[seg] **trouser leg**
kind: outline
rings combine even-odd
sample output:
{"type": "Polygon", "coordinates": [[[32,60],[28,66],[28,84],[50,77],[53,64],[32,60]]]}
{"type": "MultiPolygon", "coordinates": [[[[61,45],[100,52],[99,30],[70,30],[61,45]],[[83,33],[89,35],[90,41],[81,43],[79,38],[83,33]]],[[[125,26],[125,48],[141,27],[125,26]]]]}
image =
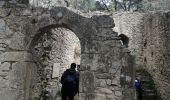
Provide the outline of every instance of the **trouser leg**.
{"type": "Polygon", "coordinates": [[[69,98],[69,100],[74,100],[74,95],[70,95],[69,98]]]}
{"type": "Polygon", "coordinates": [[[67,100],[67,95],[62,94],[62,100],[67,100]]]}

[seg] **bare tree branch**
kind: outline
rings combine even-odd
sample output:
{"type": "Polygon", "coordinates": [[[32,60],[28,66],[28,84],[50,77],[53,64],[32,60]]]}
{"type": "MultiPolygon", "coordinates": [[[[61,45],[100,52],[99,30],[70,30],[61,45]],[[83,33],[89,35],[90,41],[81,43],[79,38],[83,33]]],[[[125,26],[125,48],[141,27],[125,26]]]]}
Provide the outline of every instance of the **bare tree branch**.
{"type": "Polygon", "coordinates": [[[105,0],[101,0],[107,11],[110,12],[110,11],[105,2],[105,0]]]}

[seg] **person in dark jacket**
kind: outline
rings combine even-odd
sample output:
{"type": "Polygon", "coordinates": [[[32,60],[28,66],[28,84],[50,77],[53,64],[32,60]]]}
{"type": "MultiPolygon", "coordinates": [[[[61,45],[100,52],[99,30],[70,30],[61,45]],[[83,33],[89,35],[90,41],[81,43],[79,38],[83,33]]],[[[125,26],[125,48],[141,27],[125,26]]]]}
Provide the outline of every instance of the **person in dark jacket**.
{"type": "Polygon", "coordinates": [[[76,65],[75,63],[72,63],[70,69],[67,69],[63,74],[60,81],[62,85],[61,92],[62,96],[62,100],[67,100],[68,97],[69,100],[73,100],[75,95],[76,95],[77,92],[78,94],[79,79],[79,74],[77,74],[76,69],[75,71],[76,65]]]}
{"type": "Polygon", "coordinates": [[[137,96],[137,100],[142,100],[142,90],[143,92],[140,80],[137,78],[136,77],[134,85],[136,90],[137,96]]]}

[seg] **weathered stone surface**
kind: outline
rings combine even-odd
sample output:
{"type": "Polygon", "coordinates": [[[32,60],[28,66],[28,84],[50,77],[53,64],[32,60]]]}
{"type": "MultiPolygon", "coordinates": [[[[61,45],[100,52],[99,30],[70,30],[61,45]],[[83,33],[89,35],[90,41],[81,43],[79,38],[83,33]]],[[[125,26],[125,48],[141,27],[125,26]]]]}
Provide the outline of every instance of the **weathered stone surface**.
{"type": "Polygon", "coordinates": [[[0,19],[0,38],[4,38],[12,34],[11,30],[9,28],[6,24],[4,20],[2,19],[0,19]]]}
{"type": "Polygon", "coordinates": [[[103,94],[96,94],[96,98],[93,100],[107,100],[105,95],[103,94]]]}
{"type": "MultiPolygon", "coordinates": [[[[168,94],[170,89],[169,84],[169,57],[169,32],[170,30],[169,25],[170,21],[168,15],[169,17],[169,13],[165,11],[166,12],[156,12],[158,13],[153,12],[148,14],[142,13],[118,13],[114,16],[116,28],[115,26],[114,30],[116,31],[120,34],[124,34],[128,36],[130,40],[129,43],[129,47],[130,53],[134,55],[137,58],[135,58],[137,66],[144,67],[144,65],[148,72],[152,75],[157,88],[161,95],[163,100],[164,100],[168,99],[170,95],[168,94]],[[134,21],[131,20],[136,20],[134,21]]],[[[123,78],[127,79],[126,77],[123,78]]]]}
{"type": "Polygon", "coordinates": [[[107,85],[106,80],[104,79],[97,79],[95,82],[96,86],[99,87],[106,87],[107,85]]]}
{"type": "Polygon", "coordinates": [[[34,61],[32,57],[32,54],[25,52],[6,52],[0,55],[0,62],[10,61],[8,62],[12,61],[10,62],[24,61],[34,61]]]}
{"type": "MultiPolygon", "coordinates": [[[[8,26],[13,34],[9,35],[2,39],[5,44],[4,48],[0,56],[0,62],[8,62],[12,64],[12,69],[10,66],[10,71],[5,73],[0,73],[2,80],[8,80],[9,86],[11,88],[5,88],[5,91],[9,93],[14,89],[16,92],[12,94],[13,98],[18,98],[15,100],[28,100],[28,98],[35,99],[35,98],[40,99],[44,98],[42,95],[47,91],[53,95],[58,98],[60,91],[53,91],[54,87],[59,90],[61,86],[59,82],[60,78],[51,78],[52,72],[52,67],[53,63],[60,63],[60,73],[59,77],[61,77],[62,72],[69,67],[68,65],[73,62],[80,63],[80,49],[74,49],[81,46],[81,59],[80,86],[80,92],[82,100],[114,100],[114,98],[107,98],[107,94],[113,94],[113,96],[116,90],[112,88],[119,88],[123,87],[128,84],[120,85],[120,77],[121,71],[124,65],[129,66],[127,63],[122,63],[123,61],[126,62],[126,60],[124,49],[120,41],[120,37],[117,36],[117,33],[113,32],[114,23],[112,19],[108,16],[94,16],[91,18],[87,18],[79,15],[63,7],[58,7],[52,8],[49,12],[47,9],[35,10],[35,12],[33,8],[33,14],[30,14],[30,10],[23,7],[18,7],[12,11],[12,16],[5,18],[5,25],[2,20],[2,25],[8,26]],[[67,32],[69,30],[61,29],[53,29],[58,27],[63,27],[69,29],[75,33],[74,35],[68,35],[67,32]],[[81,40],[80,41],[80,46],[77,42],[75,35],[81,40]],[[35,61],[36,65],[29,63],[35,61]],[[114,85],[113,86],[112,81],[115,81],[114,85]],[[66,33],[60,32],[64,30],[66,33]],[[62,45],[66,44],[66,46],[62,45]]],[[[117,93],[115,99],[121,100],[121,97],[119,93],[117,93]]],[[[6,97],[4,97],[3,100],[11,100],[6,97]]],[[[123,92],[119,89],[118,89],[117,91],[123,92]]],[[[6,92],[1,92],[2,95],[6,92]]]]}
{"type": "Polygon", "coordinates": [[[33,66],[32,65],[28,63],[22,62],[13,63],[12,65],[6,62],[4,64],[6,65],[1,65],[8,68],[4,69],[0,69],[3,71],[3,70],[5,71],[10,70],[7,75],[6,78],[1,79],[1,82],[0,83],[2,83],[0,86],[2,90],[1,92],[0,90],[0,99],[3,100],[25,100],[24,97],[25,99],[25,94],[24,89],[26,89],[25,84],[26,78],[29,79],[27,75],[28,69],[27,71],[27,67],[33,66]]]}
{"type": "Polygon", "coordinates": [[[112,94],[113,93],[110,89],[104,88],[98,88],[98,91],[101,93],[112,94]]]}
{"type": "Polygon", "coordinates": [[[101,79],[109,79],[110,78],[111,80],[112,75],[111,77],[109,73],[101,73],[103,74],[98,74],[97,73],[96,78],[101,79]]]}
{"type": "Polygon", "coordinates": [[[2,7],[5,3],[5,1],[0,1],[0,7],[2,7]]]}
{"type": "Polygon", "coordinates": [[[107,93],[106,98],[110,100],[115,100],[117,98],[112,94],[108,94],[107,93]]]}
{"type": "Polygon", "coordinates": [[[144,31],[144,25],[143,20],[144,20],[143,18],[145,17],[145,13],[135,13],[127,12],[125,13],[117,13],[113,15],[114,21],[115,21],[115,25],[114,29],[119,35],[122,34],[126,35],[129,39],[128,48],[129,49],[131,54],[136,56],[135,61],[136,59],[136,64],[138,65],[142,65],[143,63],[143,59],[142,61],[143,56],[142,52],[144,41],[143,37],[144,31]]]}
{"type": "Polygon", "coordinates": [[[115,26],[114,23],[113,19],[111,18],[107,15],[102,15],[104,16],[93,16],[92,18],[95,22],[96,20],[96,23],[97,27],[101,27],[106,28],[104,27],[108,28],[106,27],[110,28],[113,28],[115,26]]]}
{"type": "MultiPolygon", "coordinates": [[[[11,9],[9,9],[1,8],[0,11],[0,18],[4,18],[9,16],[11,13],[11,9]]],[[[3,5],[3,3],[0,3],[1,4],[3,5]]],[[[2,0],[2,2],[3,2],[3,1],[2,0]]],[[[0,4],[0,6],[1,6],[1,5],[0,4]]]]}
{"type": "Polygon", "coordinates": [[[122,92],[118,91],[115,91],[115,95],[118,96],[122,96],[122,92]]]}
{"type": "Polygon", "coordinates": [[[7,62],[5,62],[0,65],[0,70],[5,71],[9,71],[11,66],[11,64],[7,62]]]}
{"type": "Polygon", "coordinates": [[[166,13],[162,12],[158,12],[160,13],[149,14],[144,20],[145,29],[144,27],[145,32],[144,37],[145,42],[144,55],[145,58],[143,59],[146,64],[148,72],[153,76],[154,83],[155,83],[157,88],[160,93],[163,100],[169,100],[167,99],[170,98],[169,92],[170,94],[170,86],[167,84],[170,84],[169,77],[170,73],[169,68],[170,57],[169,52],[170,49],[169,45],[170,45],[168,41],[170,40],[169,34],[170,30],[170,20],[167,16],[167,11],[166,13]]]}
{"type": "Polygon", "coordinates": [[[28,46],[30,43],[31,38],[27,37],[20,36],[16,34],[14,34],[14,35],[10,40],[9,38],[10,44],[8,44],[8,46],[10,49],[17,50],[26,50],[28,46]]]}

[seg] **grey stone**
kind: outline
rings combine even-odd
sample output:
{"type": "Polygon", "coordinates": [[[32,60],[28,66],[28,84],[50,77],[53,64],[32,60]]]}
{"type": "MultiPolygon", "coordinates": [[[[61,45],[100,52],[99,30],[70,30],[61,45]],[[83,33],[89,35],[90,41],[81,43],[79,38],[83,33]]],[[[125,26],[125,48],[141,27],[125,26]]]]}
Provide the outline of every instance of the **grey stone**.
{"type": "Polygon", "coordinates": [[[107,94],[106,97],[107,99],[111,100],[115,100],[115,95],[111,94],[107,94]]]}
{"type": "Polygon", "coordinates": [[[4,20],[2,19],[0,19],[0,38],[4,38],[12,34],[11,30],[9,28],[6,24],[4,20]]]}
{"type": "Polygon", "coordinates": [[[22,14],[22,15],[27,16],[31,16],[32,14],[31,10],[29,9],[25,9],[22,14]]]}
{"type": "Polygon", "coordinates": [[[5,71],[9,71],[11,66],[11,64],[7,62],[4,62],[4,63],[0,65],[0,70],[5,71]]]}
{"type": "MultiPolygon", "coordinates": [[[[107,98],[107,95],[114,95],[115,89],[112,88],[121,88],[128,84],[120,85],[120,75],[124,69],[123,70],[123,66],[134,67],[127,63],[127,59],[129,55],[124,52],[122,52],[124,48],[121,46],[120,37],[116,36],[119,35],[111,30],[114,26],[114,22],[112,18],[106,15],[100,16],[94,16],[91,18],[87,18],[71,11],[66,8],[62,7],[56,7],[49,10],[41,8],[39,11],[38,9],[34,10],[33,8],[33,14],[30,14],[29,9],[22,7],[17,7],[12,11],[12,15],[10,15],[2,21],[2,25],[6,27],[10,27],[8,31],[3,31],[5,34],[0,41],[5,44],[5,49],[0,56],[0,62],[8,62],[13,63],[10,71],[6,73],[0,73],[2,78],[9,81],[9,88],[5,87],[4,91],[0,93],[3,94],[6,92],[11,93],[15,90],[15,93],[11,94],[13,98],[18,98],[15,100],[23,100],[23,96],[25,100],[38,98],[39,100],[39,96],[43,91],[45,89],[52,91],[53,86],[57,88],[54,94],[60,89],[61,85],[59,82],[61,76],[64,71],[69,67],[70,63],[75,62],[80,64],[80,50],[81,52],[80,91],[81,97],[79,98],[87,98],[90,100],[108,100],[115,99],[119,100],[122,98],[118,96],[114,98],[113,97],[107,98]],[[51,67],[53,63],[60,63],[59,69],[59,78],[52,78],[51,76],[53,68],[51,67]],[[12,31],[10,35],[7,36],[8,32],[12,31]],[[75,50],[77,47],[81,47],[81,49],[75,50]],[[66,29],[73,31],[72,33],[66,29]],[[35,65],[30,62],[35,62],[35,65]],[[61,29],[56,27],[63,27],[61,29]],[[114,80],[114,86],[112,83],[114,80]],[[13,21],[15,18],[15,22],[13,21]],[[80,42],[80,44],[76,45],[80,42]]],[[[10,100],[5,95],[2,100],[10,100]]],[[[116,91],[123,91],[120,89],[116,91]]]]}
{"type": "Polygon", "coordinates": [[[0,60],[1,62],[10,61],[8,62],[13,61],[34,61],[31,54],[26,52],[6,52],[0,55],[0,60]]]}
{"type": "Polygon", "coordinates": [[[110,89],[104,88],[98,88],[98,92],[102,93],[111,94],[113,93],[110,89]]]}
{"type": "Polygon", "coordinates": [[[96,86],[102,87],[106,87],[107,85],[106,80],[104,79],[97,79],[95,83],[96,83],[96,86]]]}
{"type": "Polygon", "coordinates": [[[122,96],[122,93],[119,91],[115,91],[115,95],[118,96],[122,96]]]}
{"type": "Polygon", "coordinates": [[[8,47],[15,50],[26,50],[29,45],[29,42],[31,38],[27,37],[19,36],[20,35],[17,35],[13,36],[10,40],[9,38],[10,44],[8,44],[8,47]]]}
{"type": "Polygon", "coordinates": [[[96,20],[96,23],[97,27],[101,27],[106,28],[104,27],[113,28],[115,26],[114,23],[113,19],[111,18],[107,15],[102,15],[104,16],[93,16],[92,18],[95,22],[96,20]]]}
{"type": "Polygon", "coordinates": [[[0,19],[0,33],[2,33],[6,32],[6,25],[4,20],[0,19]]]}
{"type": "Polygon", "coordinates": [[[0,7],[3,7],[5,3],[5,1],[0,1],[0,7]]]}
{"type": "Polygon", "coordinates": [[[101,79],[110,79],[111,77],[109,73],[101,73],[103,74],[98,74],[97,73],[96,78],[101,79]]]}
{"type": "Polygon", "coordinates": [[[93,100],[107,100],[105,95],[103,94],[96,94],[96,98],[93,100]]]}

